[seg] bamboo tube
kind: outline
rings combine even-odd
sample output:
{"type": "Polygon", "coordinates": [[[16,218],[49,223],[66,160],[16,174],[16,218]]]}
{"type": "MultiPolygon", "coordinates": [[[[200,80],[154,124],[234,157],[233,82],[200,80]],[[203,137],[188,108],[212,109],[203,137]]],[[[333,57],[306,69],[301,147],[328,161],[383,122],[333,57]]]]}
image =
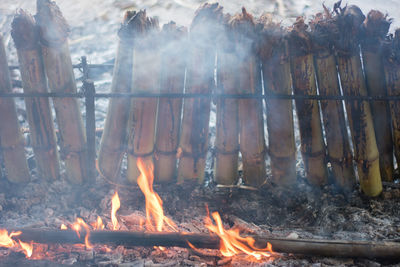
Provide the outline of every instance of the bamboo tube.
{"type": "MultiPolygon", "coordinates": [[[[382,186],[379,165],[379,154],[377,148],[370,106],[367,101],[346,100],[346,108],[349,120],[357,165],[358,174],[362,191],[369,196],[376,196],[380,194],[382,190],[382,186]]],[[[343,93],[346,96],[366,96],[367,92],[364,78],[362,70],[359,47],[359,32],[360,26],[364,20],[364,16],[359,8],[355,6],[348,6],[338,12],[336,19],[336,23],[338,28],[338,36],[333,37],[337,55],[337,61],[343,93]]]]}
{"type": "MultiPolygon", "coordinates": [[[[55,3],[48,0],[37,0],[37,15],[35,16],[39,29],[42,48],[42,54],[50,90],[53,92],[68,93],[77,93],[67,39],[69,30],[67,24],[58,7],[55,3]]],[[[80,108],[77,99],[68,97],[64,98],[54,97],[53,101],[55,109],[58,126],[60,130],[60,139],[61,155],[65,162],[67,175],[71,182],[79,184],[84,183],[87,172],[87,163],[86,136],[84,131],[80,108]]]]}
{"type": "MultiPolygon", "coordinates": [[[[210,93],[215,86],[214,78],[215,56],[215,40],[219,30],[220,20],[222,16],[222,8],[218,3],[212,4],[204,3],[197,11],[190,28],[190,34],[187,71],[185,93],[210,93]]],[[[205,160],[208,147],[208,135],[210,111],[210,99],[204,98],[186,98],[184,102],[180,141],[178,152],[180,156],[178,167],[178,182],[183,182],[184,179],[197,179],[198,183],[204,180],[205,160]]]]}
{"type": "MultiPolygon", "coordinates": [[[[133,68],[133,80],[132,93],[159,93],[159,79],[160,55],[157,41],[159,29],[157,20],[146,16],[146,11],[139,11],[135,17],[135,38],[133,68]]],[[[146,164],[153,164],[153,155],[155,144],[155,132],[158,98],[133,98],[131,104],[131,113],[128,146],[128,158],[127,177],[129,181],[135,182],[140,173],[137,167],[137,160],[140,156],[146,164]]]]}
{"type": "MultiPolygon", "coordinates": [[[[298,100],[295,101],[299,122],[299,126],[301,141],[301,151],[305,169],[308,180],[313,184],[321,186],[327,184],[326,152],[323,137],[319,108],[317,100],[298,100]]],[[[293,86],[294,93],[301,95],[317,95],[314,64],[313,59],[311,38],[310,33],[306,30],[307,26],[304,22],[303,18],[299,17],[295,23],[289,35],[290,57],[293,86]]]]}
{"type": "MultiPolygon", "coordinates": [[[[350,192],[353,188],[355,184],[355,175],[353,165],[353,159],[348,136],[342,101],[326,100],[320,100],[321,105],[326,136],[328,156],[332,169],[336,185],[346,192],[350,192]]],[[[335,29],[332,16],[326,8],[325,14],[319,13],[310,24],[314,50],[314,60],[317,78],[319,93],[322,96],[334,96],[341,95],[335,57],[333,47],[333,43],[331,39],[332,33],[335,29]]]]}
{"type": "MultiPolygon", "coordinates": [[[[388,33],[390,22],[383,13],[372,9],[368,14],[366,19],[363,24],[363,35],[361,39],[361,44],[362,54],[367,91],[370,96],[387,96],[382,59],[382,42],[388,33]]],[[[385,101],[373,101],[371,104],[376,140],[379,153],[379,162],[381,177],[383,181],[393,181],[393,173],[394,169],[393,162],[393,146],[391,128],[391,121],[389,107],[389,103],[385,101]]]]}
{"type": "MultiPolygon", "coordinates": [[[[273,182],[282,187],[292,187],[296,182],[296,149],[294,137],[294,129],[292,100],[276,99],[271,99],[267,98],[266,102],[267,106],[267,122],[269,150],[271,161],[271,170],[273,182]]],[[[262,16],[259,25],[259,31],[261,40],[259,46],[259,52],[262,63],[262,70],[264,81],[265,92],[270,95],[279,94],[292,95],[292,88],[289,57],[287,39],[286,41],[287,33],[279,24],[274,24],[268,16],[262,16]]]]}
{"type": "MultiPolygon", "coordinates": [[[[400,96],[400,29],[397,29],[394,38],[392,37],[385,41],[385,44],[383,54],[383,63],[385,75],[386,84],[387,88],[387,92],[389,96],[400,96]]],[[[390,109],[393,135],[394,149],[395,155],[398,167],[400,164],[400,101],[389,101],[390,109]]]]}
{"type": "MultiPolygon", "coordinates": [[[[182,99],[176,98],[160,98],[159,102],[156,134],[155,179],[161,182],[171,181],[176,178],[177,166],[177,150],[179,143],[179,131],[181,122],[182,104],[182,99]]],[[[183,93],[185,73],[185,46],[187,39],[187,29],[183,27],[177,27],[173,21],[163,26],[162,36],[164,47],[161,52],[161,80],[160,93],[183,93]]]]}
{"type": "MultiPolygon", "coordinates": [[[[25,98],[28,121],[30,129],[31,143],[34,151],[37,167],[41,176],[50,180],[59,178],[59,159],[52,115],[48,98],[25,98]]],[[[17,50],[23,87],[25,93],[44,93],[48,92],[47,84],[43,62],[41,55],[37,29],[33,17],[29,14],[22,10],[19,10],[12,23],[12,34],[17,50]]]]}
{"type": "MultiPolygon", "coordinates": [[[[30,180],[30,176],[24,149],[24,140],[20,130],[16,110],[14,99],[2,98],[0,97],[0,114],[1,119],[0,128],[0,150],[2,152],[6,174],[9,181],[17,183],[25,183],[30,180]]],[[[12,89],[10,75],[6,57],[6,53],[3,41],[3,38],[0,34],[0,92],[6,93],[10,93],[12,89]]]]}
{"type": "MultiPolygon", "coordinates": [[[[101,140],[98,159],[98,171],[104,176],[114,181],[119,174],[122,160],[126,147],[128,132],[128,126],[127,128],[131,99],[129,98],[115,98],[109,100],[108,110],[103,134],[101,140]]],[[[111,92],[116,93],[131,93],[132,84],[134,29],[136,15],[136,11],[126,11],[123,21],[118,33],[119,41],[114,70],[111,88],[111,92]]]]}
{"type": "MultiPolygon", "coordinates": [[[[257,187],[265,183],[266,177],[265,154],[265,148],[264,127],[262,105],[262,99],[252,98],[254,99],[239,99],[238,115],[239,119],[239,135],[240,151],[242,155],[244,184],[257,187]]],[[[242,7],[242,13],[236,15],[231,19],[230,23],[235,35],[236,52],[239,62],[237,74],[238,78],[238,93],[247,94],[261,94],[261,76],[260,63],[254,48],[256,35],[253,17],[242,7]]]]}
{"type": "MultiPolygon", "coordinates": [[[[215,151],[216,160],[215,171],[215,180],[218,184],[227,185],[237,184],[238,174],[239,131],[238,110],[238,99],[218,98],[216,104],[216,128],[215,151]]],[[[224,17],[224,32],[218,40],[217,53],[217,92],[224,94],[238,94],[237,81],[237,76],[239,60],[236,54],[236,48],[232,29],[229,24],[230,16],[224,17]]]]}

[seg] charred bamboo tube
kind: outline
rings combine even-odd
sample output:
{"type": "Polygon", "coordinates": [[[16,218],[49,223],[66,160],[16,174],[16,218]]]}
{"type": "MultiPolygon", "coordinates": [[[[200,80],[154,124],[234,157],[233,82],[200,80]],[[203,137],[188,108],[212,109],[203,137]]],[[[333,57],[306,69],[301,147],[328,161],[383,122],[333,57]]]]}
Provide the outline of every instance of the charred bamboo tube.
{"type": "MultiPolygon", "coordinates": [[[[390,22],[386,18],[384,14],[376,10],[372,10],[368,14],[366,19],[363,24],[363,35],[361,43],[362,54],[367,91],[370,96],[387,96],[382,59],[382,42],[385,38],[389,30],[390,22]]],[[[393,181],[393,173],[394,169],[393,156],[393,147],[389,106],[388,101],[373,101],[371,104],[376,140],[379,153],[379,162],[381,177],[383,181],[393,181]]]]}
{"type": "MultiPolygon", "coordinates": [[[[292,100],[274,99],[267,98],[266,102],[267,106],[267,121],[269,152],[271,163],[271,170],[273,182],[278,185],[284,187],[292,187],[296,182],[296,149],[294,137],[294,129],[292,100]]],[[[259,52],[262,63],[262,70],[264,81],[265,92],[269,95],[279,94],[292,95],[292,88],[289,57],[287,39],[286,41],[287,34],[280,25],[273,23],[268,17],[263,16],[260,21],[259,25],[260,29],[261,41],[259,45],[259,52]]]]}
{"type": "MultiPolygon", "coordinates": [[[[0,131],[0,145],[3,156],[5,170],[9,181],[17,183],[25,183],[30,180],[30,176],[25,154],[23,137],[21,133],[16,111],[14,99],[0,98],[0,112],[1,116],[0,131]]],[[[0,92],[6,93],[10,93],[12,89],[10,75],[7,62],[6,53],[3,41],[3,38],[0,34],[0,92]]]]}
{"type": "MultiPolygon", "coordinates": [[[[57,149],[56,137],[54,129],[53,119],[48,98],[38,98],[25,98],[28,121],[30,129],[31,143],[34,151],[37,167],[41,176],[47,179],[58,179],[60,170],[59,167],[59,157],[57,149]]],[[[21,9],[15,17],[12,23],[12,34],[17,50],[23,87],[25,93],[44,93],[48,92],[47,84],[42,57],[41,56],[38,32],[33,17],[21,9]]]]}
{"type": "MultiPolygon", "coordinates": [[[[355,184],[355,175],[353,165],[353,159],[348,136],[342,101],[326,100],[321,100],[321,105],[326,136],[328,154],[328,158],[331,165],[336,185],[340,187],[343,191],[348,192],[352,190],[355,184]]],[[[328,96],[341,95],[335,57],[333,47],[333,43],[331,39],[332,35],[332,31],[335,27],[331,14],[327,9],[325,14],[318,14],[311,23],[311,32],[313,41],[315,66],[319,92],[320,96],[328,96]]]]}
{"type": "MultiPolygon", "coordinates": [[[[177,151],[179,143],[179,132],[181,121],[182,99],[176,98],[159,98],[157,125],[156,136],[155,177],[156,181],[164,182],[171,181],[176,178],[177,168],[177,151]]],[[[187,42],[187,29],[183,27],[177,27],[173,21],[163,26],[162,37],[164,41],[164,47],[161,52],[161,72],[160,93],[183,93],[184,88],[185,68],[185,50],[184,46],[187,42]]]]}
{"type": "MultiPolygon", "coordinates": [[[[400,259],[400,243],[396,242],[382,241],[363,241],[298,239],[280,238],[257,236],[252,236],[256,241],[254,245],[261,248],[266,246],[267,242],[271,244],[274,252],[333,257],[369,258],[392,259],[400,259]]],[[[215,235],[194,233],[146,232],[118,231],[96,230],[90,232],[89,237],[90,244],[103,244],[120,245],[128,247],[139,246],[146,246],[181,247],[190,248],[189,242],[197,248],[219,249],[220,245],[220,241],[219,237],[215,235]]],[[[74,230],[25,229],[17,229],[23,233],[13,238],[26,242],[32,241],[36,243],[57,244],[73,244],[84,243],[86,233],[80,233],[80,239],[74,230]]]]}
{"type": "MultiPolygon", "coordinates": [[[[72,93],[76,93],[77,91],[67,39],[69,30],[66,22],[55,2],[47,0],[37,0],[37,15],[35,16],[39,28],[43,59],[48,80],[49,87],[52,92],[72,93]]],[[[53,101],[56,113],[57,122],[60,130],[60,145],[62,158],[65,162],[67,176],[71,182],[78,184],[84,183],[87,173],[87,161],[86,138],[80,108],[77,99],[71,97],[59,98],[55,97],[53,101]]]]}
{"type": "MultiPolygon", "coordinates": [[[[215,85],[214,78],[215,56],[215,40],[222,15],[222,7],[217,4],[210,4],[206,3],[198,9],[190,27],[190,33],[186,82],[185,92],[190,93],[211,93],[215,85]]],[[[178,182],[183,182],[184,179],[197,179],[198,182],[202,182],[204,178],[206,153],[208,149],[208,135],[210,111],[210,99],[204,98],[186,98],[184,101],[180,141],[178,152],[180,156],[178,167],[178,182]]]]}
{"type": "MultiPolygon", "coordinates": [[[[308,180],[313,184],[321,186],[327,184],[326,151],[323,136],[319,108],[317,100],[296,100],[296,106],[299,122],[299,126],[301,141],[301,151],[305,169],[308,180]]],[[[290,58],[294,93],[301,95],[317,95],[314,64],[313,59],[311,38],[310,33],[306,30],[307,26],[301,17],[297,19],[289,36],[290,58]]]]}
{"type": "MultiPolygon", "coordinates": [[[[122,160],[126,147],[128,132],[128,122],[131,98],[116,98],[109,101],[107,116],[105,121],[105,125],[101,140],[98,159],[98,170],[102,175],[114,181],[119,174],[122,160]]],[[[132,85],[134,29],[135,19],[136,12],[127,11],[118,33],[119,41],[111,88],[111,92],[122,93],[130,93],[132,85]]]]}
{"type": "MultiPolygon", "coordinates": [[[[238,99],[218,98],[216,104],[216,128],[215,151],[216,162],[215,169],[215,180],[218,184],[227,185],[237,184],[238,176],[239,133],[238,108],[238,99]]],[[[239,64],[239,60],[236,53],[232,30],[228,22],[229,18],[227,15],[224,25],[224,31],[221,38],[218,40],[217,53],[217,92],[224,94],[238,94],[237,81],[237,73],[239,64]]]]}
{"type": "MultiPolygon", "coordinates": [[[[239,135],[240,151],[242,155],[244,184],[257,187],[265,183],[266,177],[265,154],[265,146],[264,127],[262,105],[262,99],[255,98],[251,99],[238,99],[239,107],[238,111],[239,123],[239,135]]],[[[238,78],[237,87],[238,85],[238,93],[245,94],[261,94],[261,72],[259,59],[257,58],[255,49],[253,48],[256,36],[255,25],[253,17],[242,7],[242,13],[236,15],[231,19],[230,23],[235,35],[236,55],[240,61],[237,74],[238,78]]]]}
{"type": "MultiPolygon", "coordinates": [[[[400,96],[400,29],[397,29],[393,38],[386,40],[384,48],[383,57],[383,63],[385,74],[385,79],[387,88],[387,92],[389,96],[400,96]]],[[[397,163],[398,167],[400,164],[400,101],[390,101],[390,107],[392,127],[393,134],[394,150],[397,163]]]]}
{"type": "MultiPolygon", "coordinates": [[[[159,30],[158,20],[146,16],[146,11],[140,11],[135,16],[135,38],[133,68],[133,79],[132,92],[137,93],[159,93],[159,79],[160,57],[159,49],[157,41],[159,30]]],[[[131,104],[131,112],[128,145],[128,158],[127,177],[129,181],[135,182],[140,173],[137,167],[137,160],[140,156],[145,162],[153,165],[153,155],[155,144],[155,131],[156,123],[158,98],[133,98],[131,104]]]]}
{"type": "MultiPolygon", "coordinates": [[[[369,196],[376,196],[380,194],[382,190],[382,186],[379,165],[379,155],[376,143],[374,128],[371,111],[369,103],[365,101],[346,100],[346,108],[349,120],[357,165],[359,179],[362,191],[369,196]]],[[[359,46],[359,29],[365,17],[357,6],[347,6],[339,12],[336,18],[336,23],[339,30],[338,32],[339,36],[334,37],[337,56],[337,61],[343,93],[346,96],[367,96],[367,91],[362,70],[359,46]]]]}

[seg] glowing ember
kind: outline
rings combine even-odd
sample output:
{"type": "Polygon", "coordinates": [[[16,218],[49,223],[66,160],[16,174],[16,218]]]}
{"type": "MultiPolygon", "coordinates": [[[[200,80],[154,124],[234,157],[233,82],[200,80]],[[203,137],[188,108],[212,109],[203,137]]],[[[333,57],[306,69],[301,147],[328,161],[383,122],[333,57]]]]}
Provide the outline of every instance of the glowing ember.
{"type": "Polygon", "coordinates": [[[212,218],[216,221],[216,226],[212,221],[210,217],[206,217],[205,225],[211,232],[216,234],[220,237],[221,241],[220,249],[222,256],[230,257],[238,254],[242,252],[259,260],[264,257],[269,258],[273,254],[272,247],[270,243],[268,243],[266,248],[261,249],[254,247],[255,240],[251,237],[241,237],[239,233],[239,229],[233,229],[225,230],[223,226],[221,218],[218,212],[212,212],[212,218]]]}
{"type": "Polygon", "coordinates": [[[138,158],[137,162],[137,166],[140,171],[140,174],[137,180],[139,187],[143,193],[145,197],[146,215],[146,229],[152,231],[168,231],[164,225],[164,223],[170,227],[174,231],[176,231],[176,226],[172,220],[164,216],[164,213],[162,205],[162,201],[158,194],[153,190],[154,172],[154,168],[152,162],[145,163],[142,158],[138,158]]]}
{"type": "Polygon", "coordinates": [[[103,230],[105,227],[101,218],[102,217],[97,216],[97,220],[95,222],[91,223],[91,226],[94,228],[92,229],[99,230],[103,230]]]}
{"type": "Polygon", "coordinates": [[[21,247],[24,251],[25,254],[27,258],[30,258],[32,256],[33,250],[33,242],[27,243],[23,242],[19,240],[19,243],[21,247]]]}
{"type": "Polygon", "coordinates": [[[120,200],[118,195],[118,191],[117,193],[116,191],[112,198],[112,203],[111,218],[113,226],[113,230],[117,230],[119,229],[119,225],[118,220],[116,216],[116,213],[117,211],[120,207],[120,200]]]}
{"type": "Polygon", "coordinates": [[[68,229],[66,225],[64,224],[62,224],[60,228],[62,230],[67,230],[68,229]]]}

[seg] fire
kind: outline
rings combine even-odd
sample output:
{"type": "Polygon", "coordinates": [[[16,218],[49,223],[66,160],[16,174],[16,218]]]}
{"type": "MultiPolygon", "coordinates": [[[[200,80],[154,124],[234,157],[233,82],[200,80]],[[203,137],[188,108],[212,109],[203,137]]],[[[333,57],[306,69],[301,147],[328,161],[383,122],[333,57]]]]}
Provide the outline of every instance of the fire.
{"type": "Polygon", "coordinates": [[[118,220],[116,216],[116,213],[117,211],[120,207],[120,200],[118,195],[118,191],[117,193],[116,191],[112,198],[112,203],[111,218],[113,226],[113,230],[117,230],[119,229],[119,225],[118,220]]]}
{"type": "Polygon", "coordinates": [[[153,190],[154,172],[154,168],[152,162],[145,163],[142,158],[138,158],[137,162],[137,166],[140,171],[140,174],[137,180],[138,185],[145,197],[146,215],[146,229],[152,231],[158,231],[169,230],[164,227],[164,223],[170,227],[174,231],[176,231],[176,226],[172,220],[164,216],[163,203],[159,195],[153,190]]]}
{"type": "Polygon", "coordinates": [[[19,244],[24,251],[25,254],[27,258],[30,258],[32,256],[33,250],[33,242],[31,241],[30,243],[26,243],[19,240],[19,244]]]}
{"type": "Polygon", "coordinates": [[[95,222],[91,223],[91,226],[94,228],[92,229],[99,230],[103,230],[105,227],[102,220],[100,216],[97,216],[97,220],[95,222]]]}
{"type": "Polygon", "coordinates": [[[67,230],[68,229],[66,225],[64,224],[62,224],[60,228],[62,230],[67,230]]]}
{"type": "Polygon", "coordinates": [[[92,249],[93,247],[89,240],[90,234],[90,228],[88,224],[82,219],[81,218],[77,218],[75,222],[72,226],[72,229],[75,230],[79,238],[80,238],[80,232],[82,228],[83,227],[86,233],[85,238],[85,244],[86,248],[92,249]]]}
{"type": "Polygon", "coordinates": [[[211,232],[216,234],[220,237],[221,241],[220,251],[223,256],[230,257],[242,252],[258,260],[262,259],[264,257],[269,258],[273,253],[271,244],[267,242],[267,247],[261,249],[254,247],[255,240],[251,237],[241,237],[238,229],[232,229],[226,230],[223,226],[221,218],[218,212],[213,212],[212,217],[216,223],[214,225],[209,215],[206,219],[205,225],[211,232]]]}

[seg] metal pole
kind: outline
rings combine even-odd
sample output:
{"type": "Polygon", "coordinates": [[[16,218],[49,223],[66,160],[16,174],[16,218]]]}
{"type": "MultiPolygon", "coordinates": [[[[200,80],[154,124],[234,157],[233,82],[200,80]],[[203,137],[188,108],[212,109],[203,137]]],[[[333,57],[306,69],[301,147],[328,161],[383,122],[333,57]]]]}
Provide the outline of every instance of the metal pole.
{"type": "Polygon", "coordinates": [[[88,166],[88,180],[94,180],[96,172],[95,165],[96,156],[95,139],[95,129],[96,131],[95,122],[95,89],[93,81],[86,79],[83,83],[84,94],[85,96],[86,120],[86,128],[87,144],[88,166]]]}

